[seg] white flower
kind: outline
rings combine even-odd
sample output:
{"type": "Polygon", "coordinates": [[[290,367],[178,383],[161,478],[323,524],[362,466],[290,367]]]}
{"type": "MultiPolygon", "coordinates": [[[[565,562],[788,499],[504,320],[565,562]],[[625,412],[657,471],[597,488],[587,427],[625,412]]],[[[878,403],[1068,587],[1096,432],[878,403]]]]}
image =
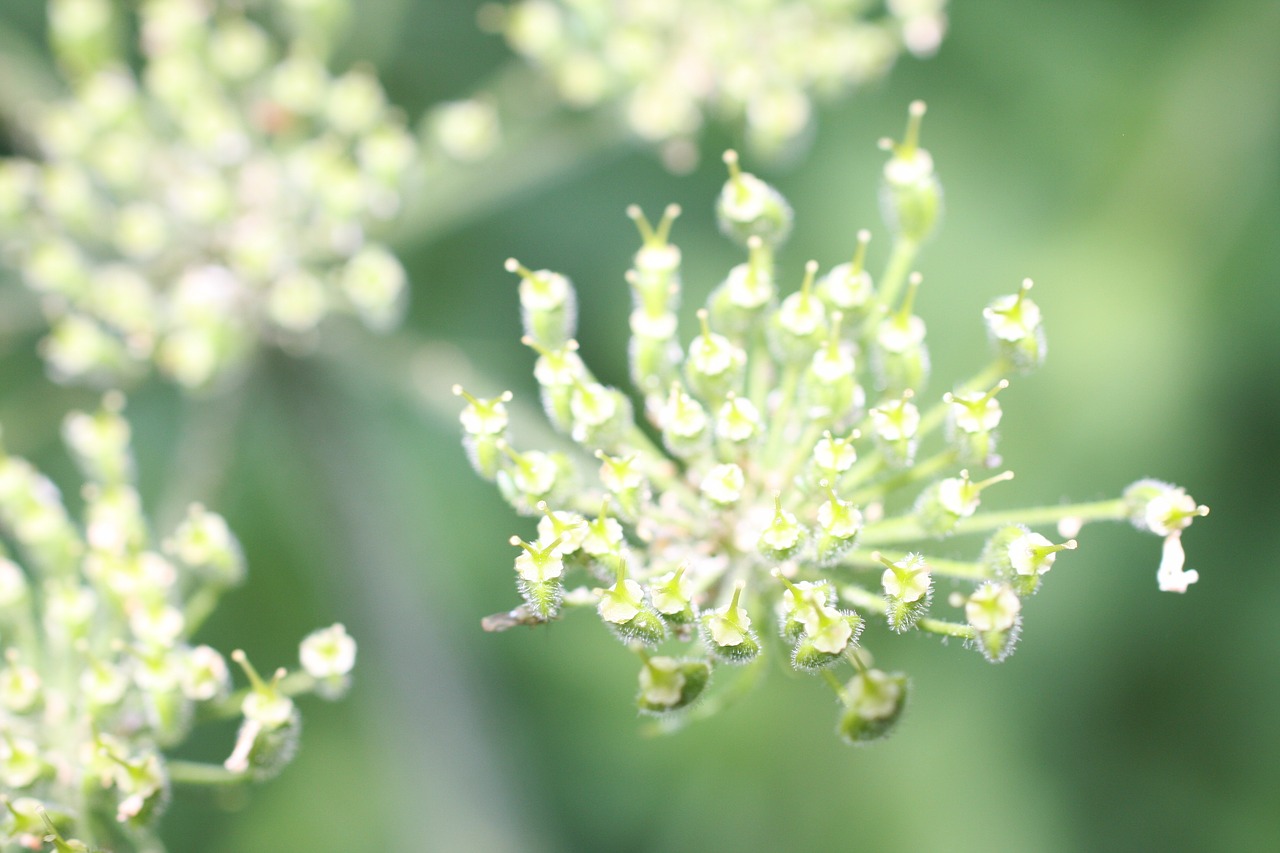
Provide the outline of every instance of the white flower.
{"type": "Polygon", "coordinates": [[[808,610],[804,618],[805,630],[817,649],[828,654],[838,654],[844,651],[853,635],[853,627],[836,608],[817,605],[808,610]]]}
{"type": "Polygon", "coordinates": [[[299,658],[303,669],[314,678],[321,679],[342,676],[348,674],[354,666],[357,648],[356,643],[340,622],[328,628],[316,631],[306,637],[299,646],[299,658]]]}
{"type": "Polygon", "coordinates": [[[980,491],[965,477],[944,479],[938,485],[938,500],[942,507],[948,512],[961,518],[966,518],[972,515],[977,509],[980,503],[980,491]]]}
{"type": "Polygon", "coordinates": [[[603,620],[616,624],[621,624],[631,621],[640,611],[643,601],[643,588],[635,580],[627,579],[605,590],[600,599],[597,610],[603,620]]]}
{"type": "Polygon", "coordinates": [[[907,557],[886,568],[881,577],[882,585],[886,594],[891,597],[907,603],[921,600],[931,588],[931,573],[928,565],[920,555],[908,555],[907,557]]]}
{"type": "Polygon", "coordinates": [[[1021,609],[1021,602],[1012,588],[1004,584],[984,583],[968,599],[965,605],[965,614],[969,624],[979,631],[1006,631],[1014,626],[1021,609]]]}
{"type": "Polygon", "coordinates": [[[872,669],[857,675],[847,684],[844,698],[849,707],[857,711],[860,716],[869,719],[879,719],[891,717],[901,705],[903,689],[899,682],[878,669],[872,669]]]}
{"type": "Polygon", "coordinates": [[[1168,490],[1152,498],[1145,507],[1144,518],[1147,528],[1157,535],[1167,537],[1186,528],[1197,515],[1201,514],[1194,499],[1181,487],[1167,489],[1168,490]]]}
{"type": "Polygon", "coordinates": [[[713,641],[720,646],[737,646],[743,643],[747,638],[751,623],[750,617],[744,608],[731,606],[716,613],[709,622],[709,628],[713,641]]]}
{"type": "Polygon", "coordinates": [[[668,707],[675,705],[680,701],[686,680],[684,674],[680,671],[678,661],[670,657],[658,656],[650,659],[640,670],[639,679],[641,698],[642,702],[649,705],[668,707]]]}
{"type": "Polygon", "coordinates": [[[1198,581],[1199,576],[1196,570],[1184,570],[1185,560],[1185,553],[1180,541],[1181,531],[1176,529],[1165,538],[1162,553],[1162,558],[1157,574],[1157,580],[1160,591],[1185,593],[1189,585],[1198,581]]]}
{"type": "Polygon", "coordinates": [[[725,505],[733,504],[741,498],[743,489],[745,485],[745,476],[741,468],[735,463],[725,463],[711,468],[701,483],[700,488],[703,494],[716,504],[725,505]]]}
{"type": "Polygon", "coordinates": [[[1012,541],[1008,547],[1008,555],[1011,564],[1017,574],[1027,576],[1044,574],[1052,567],[1057,555],[1057,551],[1046,551],[1041,549],[1051,548],[1053,543],[1040,533],[1029,532],[1012,541]]]}

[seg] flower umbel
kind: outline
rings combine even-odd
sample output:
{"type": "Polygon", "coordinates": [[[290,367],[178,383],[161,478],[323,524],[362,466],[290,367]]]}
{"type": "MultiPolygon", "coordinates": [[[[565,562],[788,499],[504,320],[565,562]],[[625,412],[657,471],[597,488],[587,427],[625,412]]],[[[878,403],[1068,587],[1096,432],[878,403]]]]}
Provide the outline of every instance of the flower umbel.
{"type": "Polygon", "coordinates": [[[774,253],[791,227],[791,210],[776,189],[741,171],[735,154],[726,157],[731,176],[719,203],[721,224],[748,252],[696,314],[700,330],[685,350],[676,336],[680,254],[668,245],[671,211],[658,232],[632,210],[645,242],[628,274],[635,298],[630,356],[643,419],[635,420],[626,395],[601,383],[575,353],[572,288],[565,276],[519,268],[526,331],[539,342],[537,377],[550,420],[570,440],[557,451],[517,451],[507,443],[506,394],[487,400],[472,399],[460,418],[475,470],[496,482],[518,513],[543,515],[535,541],[511,540],[525,550],[514,562],[522,606],[484,622],[492,630],[559,619],[563,611],[590,606],[642,660],[638,703],[647,714],[668,714],[694,701],[720,666],[759,667],[771,645],[756,632],[773,623],[795,670],[824,676],[843,707],[837,731],[852,744],[878,739],[899,720],[907,692],[906,675],[873,669],[862,643],[866,623],[960,639],[995,663],[1011,654],[1021,632],[1025,599],[1037,591],[1061,553],[1078,547],[1075,538],[1057,544],[1033,527],[1124,519],[1165,538],[1159,588],[1183,592],[1199,575],[1183,570],[1182,533],[1195,517],[1208,513],[1179,488],[1148,479],[1132,485],[1121,498],[1084,504],[986,512],[983,507],[1013,473],[974,474],[999,464],[995,430],[1004,415],[996,398],[1012,377],[1041,363],[1045,350],[1041,312],[1027,295],[1031,283],[991,303],[983,315],[993,343],[991,363],[942,394],[928,394],[924,323],[912,311],[920,277],[912,272],[918,247],[933,227],[942,190],[919,140],[923,104],[912,104],[906,142],[894,145],[883,196],[893,241],[885,271],[876,282],[865,270],[870,233],[859,230],[853,260],[818,276],[820,264],[809,262],[792,294],[780,297],[774,253]],[[957,559],[948,545],[974,534],[988,534],[974,558],[957,559]],[[603,461],[598,487],[581,485],[590,454],[603,461]],[[616,401],[605,420],[599,404],[562,406],[585,397],[616,401]],[[969,590],[934,596],[941,584],[969,590]],[[843,682],[835,669],[853,669],[843,682]]]}
{"type": "Polygon", "coordinates": [[[349,9],[349,0],[308,3],[266,0],[250,16],[238,2],[213,4],[197,0],[152,0],[139,4],[136,22],[143,65],[137,73],[129,66],[135,49],[122,38],[135,24],[113,0],[50,0],[50,33],[53,51],[69,83],[69,96],[41,106],[31,132],[39,148],[36,159],[0,159],[0,256],[11,256],[29,288],[39,296],[51,327],[41,349],[54,379],[112,384],[152,367],[187,389],[206,387],[242,366],[260,344],[307,349],[324,319],[345,313],[380,331],[397,323],[407,288],[406,274],[394,256],[368,233],[398,212],[402,185],[416,162],[416,142],[386,99],[371,69],[357,66],[335,77],[326,66],[335,27],[349,9]]]}
{"type": "Polygon", "coordinates": [[[617,103],[630,131],[642,140],[662,144],[669,166],[690,165],[695,149],[689,144],[709,118],[720,117],[743,124],[748,145],[758,156],[776,155],[794,143],[811,126],[815,101],[842,95],[882,77],[904,50],[921,57],[933,54],[946,31],[945,0],[888,3],[887,11],[876,15],[857,3],[811,3],[784,0],[744,3],[733,0],[686,0],[682,2],[619,3],[612,0],[519,0],[504,7],[492,7],[492,22],[511,46],[550,79],[564,104],[579,109],[617,103]]]}
{"type": "Polygon", "coordinates": [[[196,504],[163,544],[152,539],[134,482],[129,423],[122,417],[123,397],[110,393],[97,413],[71,413],[63,423],[63,438],[85,477],[83,519],[73,520],[53,483],[24,460],[0,451],[0,533],[17,548],[13,557],[0,546],[0,634],[5,662],[0,672],[0,779],[10,814],[0,833],[26,848],[39,849],[45,834],[28,818],[45,813],[58,850],[88,849],[81,841],[60,839],[59,831],[94,841],[94,828],[114,822],[138,849],[155,849],[150,840],[174,784],[225,784],[264,778],[283,767],[296,748],[300,719],[291,697],[313,691],[333,698],[341,692],[355,659],[355,644],[340,624],[314,633],[300,644],[301,670],[278,670],[270,682],[262,681],[241,650],[231,655],[246,671],[252,687],[236,694],[223,654],[192,639],[222,593],[244,577],[244,562],[238,543],[221,517],[196,504]],[[169,759],[167,751],[183,742],[196,722],[243,716],[240,735],[224,767],[169,759]]]}

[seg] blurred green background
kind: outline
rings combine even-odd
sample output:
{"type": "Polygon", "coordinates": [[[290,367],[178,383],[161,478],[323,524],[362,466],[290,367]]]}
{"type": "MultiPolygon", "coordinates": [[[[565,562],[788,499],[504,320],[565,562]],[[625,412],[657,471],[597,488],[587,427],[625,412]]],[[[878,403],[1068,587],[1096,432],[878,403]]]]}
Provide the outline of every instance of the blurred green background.
{"type": "MultiPolygon", "coordinates": [[[[479,617],[515,604],[508,536],[532,532],[466,466],[448,386],[460,378],[478,393],[532,397],[531,354],[520,346],[515,281],[500,268],[507,255],[567,273],[580,289],[582,353],[603,380],[625,385],[626,267],[638,240],[623,207],[685,206],[674,237],[685,253],[686,318],[739,255],[715,230],[711,207],[729,134],[704,139],[702,166],[677,179],[643,149],[599,151],[571,172],[423,241],[400,241],[415,286],[404,338],[388,340],[338,332],[318,359],[267,358],[234,405],[224,398],[190,401],[155,383],[135,390],[131,402],[145,496],[156,509],[197,497],[226,514],[249,556],[250,581],[229,596],[201,638],[225,650],[242,645],[261,667],[296,661],[296,640],[313,627],[342,619],[361,643],[355,688],[343,703],[306,702],[303,751],[284,775],[239,799],[178,792],[164,831],[173,852],[701,850],[1051,851],[1280,850],[1280,292],[1280,3],[953,0],[950,33],[933,61],[902,61],[885,84],[824,110],[811,152],[783,170],[747,165],[782,189],[797,210],[797,232],[780,259],[793,287],[808,257],[828,266],[848,257],[860,226],[877,230],[878,136],[900,133],[909,99],[929,101],[924,133],[947,193],[947,219],[923,256],[918,312],[929,321],[937,390],[967,375],[985,356],[980,307],[1031,275],[1051,336],[1048,366],[1005,392],[1004,458],[1020,475],[993,503],[1008,506],[1108,497],[1143,475],[1176,481],[1214,510],[1185,537],[1190,561],[1203,578],[1185,597],[1156,592],[1159,541],[1119,525],[1089,528],[1028,605],[1021,649],[1000,667],[928,637],[869,637],[880,664],[913,674],[913,704],[894,739],[855,751],[833,737],[836,710],[825,685],[773,667],[761,688],[721,715],[666,738],[642,738],[632,708],[635,664],[593,618],[569,619],[546,630],[483,635],[479,617]]],[[[466,95],[507,59],[502,43],[474,27],[476,4],[454,0],[363,0],[343,56],[376,63],[392,98],[415,117],[432,102],[466,95]]],[[[34,355],[34,335],[0,342],[0,416],[9,448],[35,459],[68,488],[75,482],[55,436],[61,415],[94,395],[48,384],[34,355]]],[[[4,0],[4,51],[39,44],[40,2],[4,0]]],[[[200,731],[188,753],[220,761],[234,736],[231,728],[200,731]]],[[[883,262],[887,238],[872,242],[873,269],[883,262]]]]}

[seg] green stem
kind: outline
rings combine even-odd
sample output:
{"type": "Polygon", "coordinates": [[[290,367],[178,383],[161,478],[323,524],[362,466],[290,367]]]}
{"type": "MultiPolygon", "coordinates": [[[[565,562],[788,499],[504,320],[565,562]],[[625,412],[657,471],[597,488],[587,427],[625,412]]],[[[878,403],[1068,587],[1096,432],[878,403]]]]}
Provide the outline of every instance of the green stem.
{"type": "MultiPolygon", "coordinates": [[[[840,597],[856,608],[878,613],[885,613],[886,605],[882,598],[864,588],[852,585],[846,585],[840,589],[840,597]]],[[[973,628],[964,624],[929,618],[922,618],[915,624],[918,629],[941,635],[967,639],[973,636],[973,628]]]]}
{"type": "Polygon", "coordinates": [[[855,504],[860,505],[870,501],[882,498],[891,492],[916,482],[927,479],[956,463],[956,453],[951,450],[946,450],[902,472],[890,477],[879,483],[853,493],[848,500],[855,504]]]}
{"type": "MultiPolygon", "coordinates": [[[[788,364],[784,370],[778,395],[776,408],[770,413],[765,409],[759,409],[769,426],[769,437],[763,457],[764,461],[764,470],[771,471],[775,469],[785,445],[785,439],[793,421],[792,415],[796,414],[794,403],[802,373],[802,367],[798,364],[788,364]]],[[[786,482],[774,483],[775,488],[785,488],[786,482]]]]}
{"type": "Polygon", "coordinates": [[[250,775],[245,772],[233,772],[220,765],[180,760],[172,760],[167,763],[168,774],[172,782],[185,785],[223,786],[240,784],[250,780],[250,775]]]}
{"type": "Polygon", "coordinates": [[[206,619],[213,613],[225,590],[223,586],[216,584],[205,584],[195,591],[185,604],[184,617],[187,636],[194,636],[206,619]]]}
{"type": "MultiPolygon", "coordinates": [[[[924,558],[928,564],[932,573],[948,577],[970,580],[983,580],[990,576],[983,564],[976,562],[963,561],[941,558],[936,558],[925,555],[924,558]]],[[[873,552],[859,549],[850,552],[841,560],[841,564],[858,569],[882,569],[884,564],[871,556],[873,552]]],[[[907,558],[907,552],[889,551],[875,551],[891,562],[899,562],[907,558]]]]}
{"type": "Polygon", "coordinates": [[[929,618],[922,618],[915,624],[918,628],[932,633],[965,639],[970,639],[975,635],[972,627],[966,624],[957,623],[929,618]]]}
{"type": "MultiPolygon", "coordinates": [[[[957,534],[989,531],[1005,525],[1021,523],[1030,527],[1054,524],[1068,518],[1076,518],[1083,522],[1110,520],[1115,521],[1125,520],[1128,515],[1128,507],[1122,498],[1087,503],[1030,508],[990,513],[980,513],[959,521],[952,532],[957,534]]],[[[922,529],[914,516],[908,515],[879,522],[867,526],[860,536],[860,543],[866,545],[907,542],[933,538],[922,529]]]]}
{"type": "Polygon", "coordinates": [[[865,339],[873,331],[874,325],[880,318],[883,310],[887,310],[892,307],[914,263],[919,247],[917,242],[900,236],[895,239],[889,260],[881,276],[877,295],[859,332],[859,337],[865,339]]]}

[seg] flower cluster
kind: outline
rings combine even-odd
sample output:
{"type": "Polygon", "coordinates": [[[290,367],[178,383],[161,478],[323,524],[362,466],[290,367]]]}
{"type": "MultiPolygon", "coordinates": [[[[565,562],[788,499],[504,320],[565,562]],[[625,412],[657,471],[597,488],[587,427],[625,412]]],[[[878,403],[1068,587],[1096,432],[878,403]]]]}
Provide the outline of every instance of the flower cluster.
{"type": "Polygon", "coordinates": [[[217,650],[191,640],[223,591],[243,579],[244,563],[239,545],[221,517],[196,504],[168,538],[157,544],[151,536],[133,480],[129,425],[120,414],[123,399],[111,393],[97,413],[71,413],[63,424],[63,438],[85,477],[82,524],[72,520],[55,485],[25,460],[0,452],[0,533],[16,550],[12,554],[0,543],[0,783],[6,812],[0,815],[0,843],[41,850],[47,832],[61,850],[101,844],[145,850],[173,783],[229,783],[267,778],[294,755],[301,721],[292,697],[309,691],[334,698],[344,690],[355,660],[355,643],[340,624],[317,632],[300,643],[300,669],[262,679],[239,649],[230,656],[245,672],[250,686],[235,691],[229,664],[217,650]],[[182,742],[196,722],[242,717],[239,733],[224,766],[172,760],[164,753],[182,742]],[[80,837],[68,843],[59,833],[80,837]]]}
{"type": "Polygon", "coordinates": [[[1145,479],[1112,501],[981,513],[988,491],[1009,478],[997,453],[1001,390],[1045,359],[1042,313],[1030,296],[1031,282],[989,303],[982,316],[993,352],[989,365],[931,401],[923,394],[930,371],[925,322],[913,312],[921,276],[911,271],[918,248],[935,227],[942,196],[931,158],[918,142],[924,104],[916,102],[903,143],[890,142],[881,195],[893,243],[883,275],[874,281],[866,266],[870,233],[860,231],[852,259],[823,271],[807,263],[799,288],[783,294],[774,254],[792,227],[791,209],[775,188],[740,170],[735,154],[717,209],[722,230],[746,248],[746,260],[732,269],[697,313],[701,331],[684,347],[677,336],[681,253],[669,240],[675,207],[655,227],[632,208],[644,242],[626,276],[633,292],[629,367],[638,398],[601,383],[576,353],[574,291],[564,275],[507,263],[518,274],[526,342],[538,355],[534,371],[549,421],[598,462],[598,483],[584,486],[582,452],[520,449],[509,434],[508,393],[489,399],[468,398],[461,419],[470,460],[519,513],[539,518],[533,541],[513,538],[520,607],[485,621],[490,630],[557,619],[566,609],[589,608],[640,658],[638,705],[646,713],[669,715],[699,700],[719,668],[755,664],[770,648],[785,649],[792,668],[826,678],[840,700],[839,734],[854,744],[883,736],[900,716],[908,688],[905,675],[876,669],[860,638],[868,624],[958,638],[994,662],[1010,654],[1021,632],[1023,606],[1087,520],[1125,520],[1167,539],[1159,586],[1183,591],[1197,576],[1182,569],[1181,532],[1206,510],[1179,488],[1145,479]],[[975,532],[989,535],[969,560],[944,555],[941,540],[975,532]],[[1032,529],[1056,524],[1063,542],[1032,529]]]}
{"type": "Polygon", "coordinates": [[[579,109],[615,102],[632,132],[642,140],[665,144],[669,164],[689,157],[689,142],[709,117],[740,122],[753,152],[775,155],[804,133],[811,123],[814,98],[838,96],[884,75],[904,47],[916,55],[930,55],[938,46],[946,28],[945,0],[890,0],[884,13],[867,15],[869,4],[856,0],[801,2],[794,0],[660,0],[656,2],[614,2],[610,0],[519,0],[505,9],[499,24],[511,47],[547,74],[564,103],[579,109]]]}
{"type": "Polygon", "coordinates": [[[250,14],[242,3],[207,0],[145,0],[133,21],[114,0],[50,0],[50,44],[68,80],[69,96],[34,108],[39,159],[0,159],[0,251],[18,266],[27,285],[40,296],[52,329],[41,348],[54,378],[112,384],[151,365],[188,389],[206,386],[240,365],[259,343],[305,347],[327,315],[350,313],[377,330],[396,323],[406,288],[406,274],[391,251],[369,238],[368,230],[395,214],[400,203],[399,187],[416,162],[416,144],[369,69],[357,66],[336,77],[325,67],[334,30],[349,10],[349,0],[259,0],[250,14]],[[137,25],[142,70],[130,68],[131,47],[122,35],[137,25]]]}

